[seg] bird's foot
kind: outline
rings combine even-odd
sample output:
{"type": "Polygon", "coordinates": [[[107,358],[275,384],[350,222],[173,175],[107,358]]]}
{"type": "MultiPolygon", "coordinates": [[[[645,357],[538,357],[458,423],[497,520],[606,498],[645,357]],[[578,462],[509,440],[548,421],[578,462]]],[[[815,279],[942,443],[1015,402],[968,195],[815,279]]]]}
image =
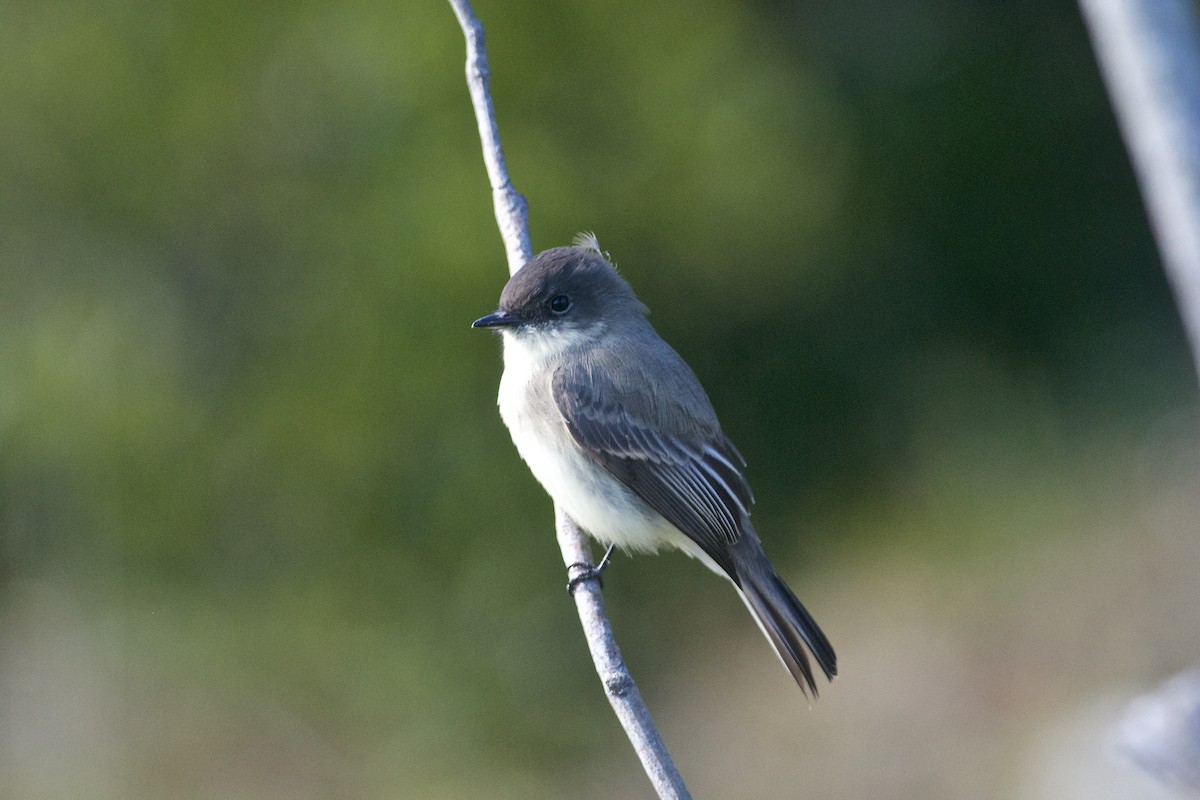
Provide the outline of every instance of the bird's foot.
{"type": "Polygon", "coordinates": [[[595,578],[599,588],[603,589],[603,574],[610,562],[611,557],[615,549],[615,544],[609,546],[599,564],[595,566],[582,562],[571,563],[568,567],[569,581],[566,587],[569,595],[573,596],[579,585],[595,578]],[[571,575],[574,570],[575,574],[571,575]]]}

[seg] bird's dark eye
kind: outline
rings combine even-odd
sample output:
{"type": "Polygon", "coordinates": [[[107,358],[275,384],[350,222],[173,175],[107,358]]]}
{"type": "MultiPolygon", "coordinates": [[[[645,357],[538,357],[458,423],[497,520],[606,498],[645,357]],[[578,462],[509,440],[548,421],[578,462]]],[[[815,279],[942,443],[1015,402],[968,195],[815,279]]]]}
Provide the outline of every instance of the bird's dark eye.
{"type": "Polygon", "coordinates": [[[566,313],[570,308],[572,303],[569,297],[565,295],[558,295],[549,300],[549,307],[552,313],[559,315],[566,313]]]}

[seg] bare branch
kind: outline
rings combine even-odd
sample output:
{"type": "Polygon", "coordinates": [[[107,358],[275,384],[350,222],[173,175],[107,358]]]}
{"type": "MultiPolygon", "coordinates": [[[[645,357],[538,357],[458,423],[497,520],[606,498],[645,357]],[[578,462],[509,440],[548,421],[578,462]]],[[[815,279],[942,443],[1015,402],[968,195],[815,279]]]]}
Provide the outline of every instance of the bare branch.
{"type": "Polygon", "coordinates": [[[1147,211],[1190,343],[1196,368],[1200,374],[1200,30],[1192,0],[1079,0],[1115,111],[1138,177],[1147,211]]]}
{"type": "MultiPolygon", "coordinates": [[[[589,648],[609,701],[641,760],[649,778],[661,798],[691,798],[651,718],[638,689],[623,660],[607,616],[598,580],[593,578],[579,583],[573,594],[589,648]]],[[[565,564],[591,563],[590,549],[577,525],[560,509],[556,507],[556,529],[565,564]]]]}
{"type": "MultiPolygon", "coordinates": [[[[577,608],[590,652],[610,703],[660,797],[675,800],[690,800],[690,796],[655,726],[619,651],[605,610],[598,579],[590,578],[579,582],[574,592],[577,608]]],[[[449,0],[463,30],[467,45],[466,77],[479,128],[484,158],[492,188],[496,218],[506,249],[510,273],[515,273],[532,255],[528,226],[526,201],[515,189],[509,177],[501,148],[489,86],[489,71],[484,42],[484,29],[467,0],[449,0]]],[[[556,506],[556,533],[566,565],[589,564],[593,561],[586,536],[572,520],[556,506]]]]}
{"type": "Polygon", "coordinates": [[[528,228],[527,205],[525,198],[516,191],[509,177],[500,141],[490,90],[490,69],[487,61],[484,28],[467,0],[449,0],[463,31],[467,46],[466,69],[467,83],[478,124],[484,159],[492,189],[495,215],[506,249],[510,274],[514,274],[533,255],[528,228]]]}

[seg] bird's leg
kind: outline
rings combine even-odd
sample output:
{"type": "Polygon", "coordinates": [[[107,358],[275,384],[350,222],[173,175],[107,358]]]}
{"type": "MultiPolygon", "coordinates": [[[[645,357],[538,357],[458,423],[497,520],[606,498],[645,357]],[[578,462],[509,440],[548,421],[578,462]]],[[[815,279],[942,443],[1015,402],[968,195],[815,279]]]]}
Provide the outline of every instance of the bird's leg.
{"type": "Polygon", "coordinates": [[[615,544],[611,544],[606,551],[599,564],[595,566],[582,562],[571,563],[568,567],[568,575],[573,570],[578,570],[577,574],[570,578],[567,587],[568,594],[573,596],[578,585],[589,580],[595,579],[601,589],[603,586],[603,573],[608,566],[615,548],[615,544]]]}

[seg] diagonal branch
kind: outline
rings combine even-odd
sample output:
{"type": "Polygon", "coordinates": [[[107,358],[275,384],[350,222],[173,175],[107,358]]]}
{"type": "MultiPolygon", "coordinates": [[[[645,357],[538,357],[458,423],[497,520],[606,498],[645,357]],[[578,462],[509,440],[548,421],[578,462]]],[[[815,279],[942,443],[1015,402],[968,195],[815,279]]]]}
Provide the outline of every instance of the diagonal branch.
{"type": "MultiPolygon", "coordinates": [[[[598,579],[593,578],[579,583],[573,593],[582,625],[597,672],[604,686],[606,695],[660,797],[680,800],[691,798],[651,718],[638,689],[623,660],[607,617],[598,579]]],[[[578,527],[560,508],[556,507],[556,530],[564,561],[568,565],[591,562],[591,553],[584,536],[578,527]]]]}
{"type": "Polygon", "coordinates": [[[1078,0],[1138,179],[1151,226],[1191,347],[1194,361],[1200,373],[1200,25],[1193,0],[1078,0]]]}
{"type": "Polygon", "coordinates": [[[467,0],[449,0],[463,31],[467,46],[466,79],[479,129],[485,164],[492,189],[496,219],[506,249],[510,274],[514,274],[533,255],[528,228],[526,199],[516,191],[509,177],[500,141],[490,90],[490,70],[487,59],[484,27],[467,0]]]}
{"type": "MultiPolygon", "coordinates": [[[[605,610],[598,579],[592,578],[578,582],[574,597],[587,642],[607,697],[659,796],[673,800],[690,800],[690,795],[655,726],[619,651],[605,610]]],[[[502,151],[490,93],[488,64],[485,50],[483,26],[467,0],[449,0],[463,30],[467,46],[466,77],[479,128],[484,158],[492,188],[496,218],[507,252],[510,274],[515,273],[532,255],[527,218],[527,205],[510,180],[502,151]]],[[[585,535],[563,511],[556,507],[556,533],[569,574],[571,565],[591,563],[592,557],[585,535]]]]}

